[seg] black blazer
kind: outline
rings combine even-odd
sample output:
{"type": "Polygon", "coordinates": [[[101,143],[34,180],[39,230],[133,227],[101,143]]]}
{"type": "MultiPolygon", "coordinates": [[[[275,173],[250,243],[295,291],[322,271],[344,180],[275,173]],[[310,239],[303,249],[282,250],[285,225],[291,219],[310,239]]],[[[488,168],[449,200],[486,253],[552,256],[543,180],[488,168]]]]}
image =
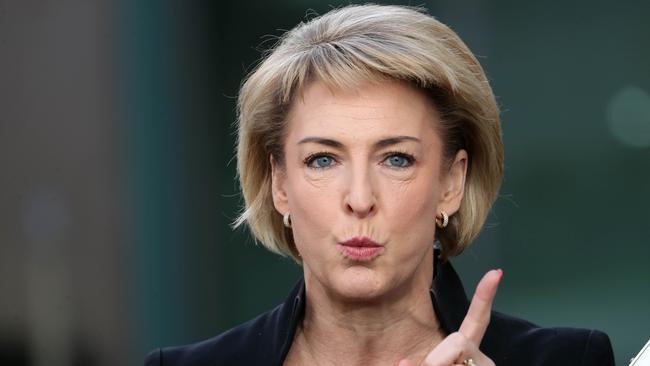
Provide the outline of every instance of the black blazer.
{"type": "MultiPolygon", "coordinates": [[[[145,366],[207,366],[262,365],[281,366],[291,346],[296,328],[302,319],[304,310],[305,289],[302,279],[283,303],[272,310],[213,338],[195,344],[154,350],[146,357],[145,366]]],[[[499,366],[581,366],[607,366],[614,365],[613,353],[608,336],[600,331],[570,328],[542,328],[532,323],[493,311],[490,323],[480,346],[481,351],[489,357],[499,366]]],[[[435,278],[431,296],[433,307],[444,331],[449,334],[458,330],[468,310],[469,302],[459,277],[448,261],[442,265],[435,278]]]]}

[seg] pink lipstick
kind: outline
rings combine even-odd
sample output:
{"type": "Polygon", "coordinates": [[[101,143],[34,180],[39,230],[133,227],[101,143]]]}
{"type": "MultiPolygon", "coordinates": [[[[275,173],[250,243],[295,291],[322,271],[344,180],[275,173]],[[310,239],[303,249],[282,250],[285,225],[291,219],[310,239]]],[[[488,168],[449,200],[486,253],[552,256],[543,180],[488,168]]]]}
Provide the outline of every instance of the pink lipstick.
{"type": "Polygon", "coordinates": [[[340,242],[337,246],[339,250],[347,258],[357,261],[369,261],[375,258],[384,250],[383,246],[366,237],[355,237],[343,242],[340,242]]]}

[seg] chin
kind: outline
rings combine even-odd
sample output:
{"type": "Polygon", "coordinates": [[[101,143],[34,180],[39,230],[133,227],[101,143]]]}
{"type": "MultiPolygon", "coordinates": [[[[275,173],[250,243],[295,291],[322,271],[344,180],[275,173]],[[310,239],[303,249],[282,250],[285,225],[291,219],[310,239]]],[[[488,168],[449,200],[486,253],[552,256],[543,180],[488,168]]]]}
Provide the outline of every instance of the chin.
{"type": "Polygon", "coordinates": [[[349,301],[372,301],[380,298],[389,291],[385,277],[375,269],[362,266],[352,266],[347,268],[340,274],[336,277],[333,290],[336,294],[349,301]]]}

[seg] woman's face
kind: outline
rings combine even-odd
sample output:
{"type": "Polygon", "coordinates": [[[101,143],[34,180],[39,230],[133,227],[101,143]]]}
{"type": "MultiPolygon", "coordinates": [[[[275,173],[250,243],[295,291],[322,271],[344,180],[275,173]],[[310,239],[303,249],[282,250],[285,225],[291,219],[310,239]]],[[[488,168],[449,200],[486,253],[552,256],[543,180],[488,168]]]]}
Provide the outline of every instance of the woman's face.
{"type": "Polygon", "coordinates": [[[436,214],[443,210],[450,215],[457,211],[462,197],[467,158],[464,151],[459,152],[449,168],[442,169],[442,144],[436,129],[439,120],[438,113],[424,94],[404,82],[387,81],[379,83],[367,83],[354,90],[333,92],[320,82],[312,82],[296,97],[288,116],[286,139],[284,143],[285,162],[281,167],[273,161],[273,196],[276,209],[282,214],[289,212],[296,246],[302,258],[306,281],[340,297],[351,300],[372,300],[395,293],[415,278],[432,277],[432,244],[434,240],[436,214]]]}

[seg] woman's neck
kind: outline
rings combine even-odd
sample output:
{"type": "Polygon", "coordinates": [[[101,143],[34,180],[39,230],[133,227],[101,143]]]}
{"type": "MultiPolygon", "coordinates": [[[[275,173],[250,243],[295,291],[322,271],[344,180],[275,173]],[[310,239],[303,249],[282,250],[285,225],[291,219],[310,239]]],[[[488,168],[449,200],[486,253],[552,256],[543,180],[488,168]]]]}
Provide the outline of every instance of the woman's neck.
{"type": "Polygon", "coordinates": [[[334,298],[314,279],[306,279],[307,292],[305,314],[302,324],[297,333],[294,343],[297,347],[302,364],[313,364],[318,366],[341,365],[395,365],[400,359],[408,358],[414,361],[421,361],[444,338],[431,303],[429,291],[431,284],[431,274],[426,272],[416,277],[392,293],[371,303],[349,302],[334,298]]]}

